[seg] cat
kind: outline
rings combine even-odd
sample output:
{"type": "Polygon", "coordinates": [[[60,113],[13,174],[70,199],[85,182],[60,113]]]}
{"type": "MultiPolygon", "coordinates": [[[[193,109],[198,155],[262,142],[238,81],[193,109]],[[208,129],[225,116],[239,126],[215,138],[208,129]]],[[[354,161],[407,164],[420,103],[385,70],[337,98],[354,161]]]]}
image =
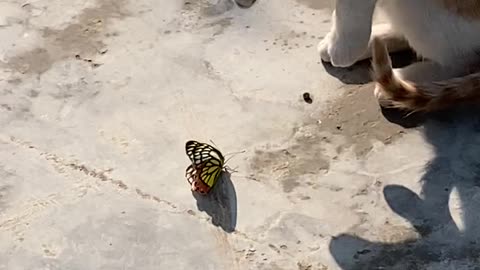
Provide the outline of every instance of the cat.
{"type": "Polygon", "coordinates": [[[347,67],[372,56],[373,77],[376,82],[375,94],[383,106],[390,106],[415,111],[433,111],[445,109],[463,103],[471,103],[480,104],[480,43],[480,0],[336,0],[335,7],[332,17],[332,29],[319,44],[318,49],[322,60],[328,62],[337,67],[347,67]],[[392,69],[388,53],[402,50],[411,48],[427,60],[416,63],[401,69],[392,69]],[[371,26],[375,9],[377,8],[385,13],[388,23],[371,26]]]}

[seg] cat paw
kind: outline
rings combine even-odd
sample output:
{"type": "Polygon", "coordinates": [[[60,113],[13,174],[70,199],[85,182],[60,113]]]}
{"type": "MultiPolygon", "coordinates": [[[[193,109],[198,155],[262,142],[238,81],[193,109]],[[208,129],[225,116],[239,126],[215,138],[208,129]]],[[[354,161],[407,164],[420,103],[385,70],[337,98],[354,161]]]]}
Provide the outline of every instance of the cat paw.
{"type": "Polygon", "coordinates": [[[323,61],[331,63],[335,67],[347,67],[351,66],[363,57],[368,48],[368,39],[346,38],[341,34],[334,33],[330,32],[318,45],[317,49],[319,54],[323,61]]]}
{"type": "Polygon", "coordinates": [[[319,43],[317,49],[319,53],[322,60],[331,64],[336,67],[348,67],[353,65],[364,52],[363,46],[352,41],[347,42],[347,40],[338,37],[334,34],[330,33],[319,43]]]}
{"type": "Polygon", "coordinates": [[[322,61],[331,63],[330,53],[329,55],[330,40],[327,35],[322,41],[320,41],[317,47],[317,49],[320,55],[322,61]]]}

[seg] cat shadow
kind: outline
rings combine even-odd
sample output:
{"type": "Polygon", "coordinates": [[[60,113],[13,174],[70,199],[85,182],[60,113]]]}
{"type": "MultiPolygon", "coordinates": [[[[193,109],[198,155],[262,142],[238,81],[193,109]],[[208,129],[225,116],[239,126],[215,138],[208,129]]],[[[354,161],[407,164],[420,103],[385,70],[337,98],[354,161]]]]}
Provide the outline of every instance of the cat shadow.
{"type": "Polygon", "coordinates": [[[429,116],[430,115],[422,112],[416,112],[414,113],[403,110],[392,108],[387,108],[381,107],[380,109],[383,116],[386,120],[407,129],[410,128],[415,128],[420,126],[425,123],[429,116]]]}
{"type": "Polygon", "coordinates": [[[234,0],[237,5],[241,8],[249,8],[257,1],[255,0],[234,0]]]}
{"type": "Polygon", "coordinates": [[[211,218],[212,224],[223,229],[225,232],[230,233],[235,231],[237,218],[237,200],[235,188],[231,179],[231,173],[224,171],[222,171],[220,178],[211,191],[206,195],[202,195],[192,191],[192,196],[196,199],[198,211],[206,212],[211,218]]]}
{"type": "Polygon", "coordinates": [[[480,190],[480,109],[466,107],[428,115],[425,119],[422,128],[426,141],[431,145],[434,151],[434,158],[429,162],[421,179],[422,185],[420,195],[403,186],[397,185],[388,185],[383,190],[383,196],[392,211],[410,223],[416,235],[402,242],[389,243],[370,241],[354,235],[345,233],[334,237],[329,244],[330,251],[339,266],[344,270],[369,269],[476,269],[480,266],[480,190]],[[449,203],[453,189],[458,196],[461,213],[461,226],[457,225],[452,216],[449,203]]]}
{"type": "MultiPolygon", "coordinates": [[[[371,74],[371,59],[360,61],[350,67],[344,68],[334,67],[329,63],[321,61],[327,73],[334,77],[338,79],[343,83],[348,85],[353,84],[364,84],[368,83],[372,81],[371,74]]],[[[400,68],[408,65],[416,61],[417,57],[415,53],[411,50],[403,51],[391,54],[392,64],[393,68],[400,68]]]]}

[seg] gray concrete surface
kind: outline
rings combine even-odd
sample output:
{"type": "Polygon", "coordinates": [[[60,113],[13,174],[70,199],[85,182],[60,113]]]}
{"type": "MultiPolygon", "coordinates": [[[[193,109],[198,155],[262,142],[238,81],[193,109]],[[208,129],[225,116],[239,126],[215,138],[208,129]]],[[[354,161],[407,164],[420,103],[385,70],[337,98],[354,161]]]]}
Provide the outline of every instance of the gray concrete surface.
{"type": "Polygon", "coordinates": [[[479,244],[480,162],[478,113],[463,111],[428,116],[417,128],[403,128],[410,117],[397,121],[383,116],[373,97],[366,63],[343,71],[325,66],[317,58],[316,45],[329,30],[331,2],[310,0],[257,1],[250,9],[240,9],[228,1],[206,0],[185,1],[179,0],[69,0],[0,1],[0,270],[33,269],[259,269],[263,270],[388,269],[479,269],[479,244]],[[246,150],[229,161],[228,165],[238,171],[225,176],[209,197],[192,196],[184,176],[188,160],[184,152],[184,143],[189,139],[214,142],[224,154],[246,150]],[[314,102],[308,105],[302,99],[302,92],[310,92],[314,102]]]}

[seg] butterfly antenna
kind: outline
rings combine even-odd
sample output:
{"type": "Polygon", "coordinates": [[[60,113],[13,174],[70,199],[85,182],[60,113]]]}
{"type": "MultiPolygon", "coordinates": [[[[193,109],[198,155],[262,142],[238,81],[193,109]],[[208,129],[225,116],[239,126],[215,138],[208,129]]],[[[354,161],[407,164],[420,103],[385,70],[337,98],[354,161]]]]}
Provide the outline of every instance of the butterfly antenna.
{"type": "Polygon", "coordinates": [[[217,148],[219,147],[213,142],[214,141],[210,139],[209,141],[217,148]]]}
{"type": "MultiPolygon", "coordinates": [[[[231,159],[235,156],[239,154],[244,153],[247,151],[245,150],[241,151],[235,152],[225,154],[224,157],[229,157],[227,156],[233,155],[227,159],[224,163],[225,164],[231,159]]],[[[209,141],[217,148],[220,148],[213,142],[214,141],[210,139],[209,141]]]]}
{"type": "Polygon", "coordinates": [[[225,157],[231,155],[224,163],[225,164],[231,159],[237,155],[243,153],[247,152],[245,151],[247,150],[242,150],[244,151],[240,151],[231,153],[227,153],[225,156],[225,157]]]}

